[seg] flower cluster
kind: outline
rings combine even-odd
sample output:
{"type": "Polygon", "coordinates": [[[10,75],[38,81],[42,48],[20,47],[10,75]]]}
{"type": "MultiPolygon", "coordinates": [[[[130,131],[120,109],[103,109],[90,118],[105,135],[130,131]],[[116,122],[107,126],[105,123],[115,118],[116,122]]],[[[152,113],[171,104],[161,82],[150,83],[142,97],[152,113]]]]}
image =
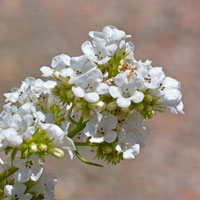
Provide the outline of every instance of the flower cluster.
{"type": "Polygon", "coordinates": [[[79,153],[82,148],[88,148],[96,159],[100,159],[115,165],[124,159],[133,159],[139,152],[144,143],[149,131],[143,123],[144,119],[149,119],[155,116],[157,112],[162,112],[169,108],[172,113],[184,113],[180,83],[176,80],[165,75],[162,67],[153,67],[150,60],[143,62],[134,58],[134,44],[125,40],[131,36],[113,26],[105,26],[101,32],[95,31],[88,32],[93,42],[87,41],[82,44],[83,55],[74,58],[64,54],[54,57],[50,67],[45,66],[41,67],[42,76],[52,79],[47,81],[28,77],[24,80],[19,88],[15,88],[9,93],[4,94],[6,98],[6,102],[0,115],[0,150],[5,152],[8,157],[8,161],[0,160],[3,172],[0,176],[0,195],[4,200],[13,199],[43,199],[50,200],[54,199],[53,189],[57,179],[51,174],[44,172],[43,165],[47,156],[50,155],[60,158],[67,152],[72,160],[74,155],[84,163],[98,166],[102,165],[88,161],[79,153]]]}

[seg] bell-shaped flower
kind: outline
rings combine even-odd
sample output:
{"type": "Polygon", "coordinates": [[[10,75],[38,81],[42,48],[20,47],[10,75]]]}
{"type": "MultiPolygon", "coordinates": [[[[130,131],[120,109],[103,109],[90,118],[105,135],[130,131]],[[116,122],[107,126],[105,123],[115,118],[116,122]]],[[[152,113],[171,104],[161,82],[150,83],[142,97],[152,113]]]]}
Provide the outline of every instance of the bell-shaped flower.
{"type": "Polygon", "coordinates": [[[118,29],[114,26],[108,25],[110,26],[105,26],[102,31],[102,32],[95,31],[91,31],[89,32],[89,36],[94,39],[96,38],[100,38],[103,39],[107,41],[107,44],[115,44],[119,45],[121,41],[126,39],[127,38],[131,37],[131,35],[125,35],[127,34],[123,31],[118,29]]]}
{"type": "Polygon", "coordinates": [[[85,135],[88,137],[90,137],[89,141],[95,143],[100,143],[105,141],[106,142],[110,143],[114,142],[117,136],[117,132],[113,129],[116,129],[117,122],[117,118],[115,116],[111,115],[104,117],[99,113],[95,113],[87,124],[85,129],[84,130],[85,135]]]}
{"type": "Polygon", "coordinates": [[[160,85],[159,90],[158,89],[159,93],[158,95],[162,97],[160,99],[159,102],[161,102],[163,106],[164,105],[170,107],[175,107],[179,105],[180,104],[180,109],[181,111],[181,106],[183,109],[183,105],[181,105],[180,102],[181,102],[182,95],[181,92],[181,86],[180,82],[170,77],[166,77],[160,85]]]}
{"type": "Polygon", "coordinates": [[[124,130],[122,130],[118,137],[118,142],[115,148],[118,152],[119,153],[123,153],[123,158],[126,159],[134,159],[136,155],[138,155],[140,151],[140,145],[138,144],[136,144],[137,139],[135,135],[131,132],[127,132],[124,130]]]}
{"type": "Polygon", "coordinates": [[[17,131],[13,128],[7,128],[9,129],[4,129],[0,130],[0,149],[4,148],[8,146],[12,147],[16,147],[20,145],[21,143],[22,145],[23,139],[22,135],[19,135],[17,131]]]}
{"type": "Polygon", "coordinates": [[[160,84],[161,84],[165,77],[165,73],[163,71],[162,67],[153,67],[150,65],[148,65],[148,61],[144,62],[146,63],[139,62],[139,65],[137,70],[136,71],[137,77],[141,79],[145,88],[152,89],[154,89],[159,88],[160,84]]]}
{"type": "Polygon", "coordinates": [[[26,189],[26,186],[24,184],[17,182],[13,185],[6,185],[4,188],[4,193],[6,196],[7,197],[2,200],[30,200],[32,197],[33,196],[29,193],[25,193],[26,189]]]}
{"type": "Polygon", "coordinates": [[[49,77],[53,76],[53,75],[55,71],[59,71],[61,74],[62,76],[62,70],[69,66],[70,66],[70,59],[71,59],[68,55],[64,54],[59,54],[61,55],[55,56],[52,60],[51,67],[49,67],[45,66],[41,67],[40,71],[41,71],[43,75],[41,75],[45,77],[49,77]]]}
{"type": "Polygon", "coordinates": [[[18,171],[16,172],[17,180],[22,183],[27,181],[31,179],[33,181],[37,181],[39,179],[43,172],[42,162],[37,155],[31,155],[29,158],[25,159],[15,158],[13,162],[13,165],[18,168],[18,171]]]}
{"type": "Polygon", "coordinates": [[[94,38],[93,43],[93,44],[89,41],[84,42],[82,45],[82,50],[85,55],[90,59],[95,62],[101,65],[106,63],[110,60],[112,55],[114,55],[114,54],[117,49],[117,46],[118,45],[114,44],[107,45],[107,41],[104,39],[98,38],[94,38]]]}
{"type": "Polygon", "coordinates": [[[72,160],[73,157],[73,152],[76,148],[72,139],[68,137],[66,132],[65,132],[58,126],[54,124],[44,124],[42,128],[45,129],[48,136],[53,139],[53,143],[56,147],[61,148],[68,151],[69,154],[72,160]]]}
{"type": "Polygon", "coordinates": [[[93,103],[93,102],[97,102],[99,99],[99,95],[108,93],[108,88],[110,87],[106,84],[101,81],[103,81],[103,77],[102,73],[99,69],[95,69],[97,70],[94,70],[90,73],[87,74],[87,76],[85,76],[78,80],[81,82],[77,82],[75,86],[72,87],[72,90],[75,96],[84,98],[87,101],[93,103]]]}
{"type": "Polygon", "coordinates": [[[116,76],[114,80],[116,86],[111,86],[109,87],[109,91],[110,95],[114,98],[117,98],[117,104],[119,107],[126,108],[130,106],[131,102],[138,103],[142,101],[144,97],[144,94],[136,89],[139,89],[141,86],[141,80],[139,79],[135,76],[130,77],[129,81],[126,73],[121,73],[116,76]]]}
{"type": "Polygon", "coordinates": [[[130,132],[134,133],[134,134],[136,138],[136,143],[139,144],[141,145],[139,146],[144,146],[144,142],[146,139],[149,132],[149,131],[148,127],[143,125],[143,121],[144,119],[142,115],[136,112],[133,113],[129,116],[131,117],[126,118],[125,123],[124,121],[125,126],[125,130],[129,130],[127,131],[130,132]]]}
{"type": "Polygon", "coordinates": [[[96,64],[90,60],[87,56],[83,55],[82,56],[74,57],[71,58],[70,63],[70,67],[63,70],[63,72],[62,76],[65,77],[70,77],[69,84],[73,84],[77,82],[79,79],[81,77],[85,75],[92,70],[96,68],[97,68],[96,64]]]}
{"type": "Polygon", "coordinates": [[[57,182],[57,180],[55,176],[49,173],[43,173],[39,180],[36,183],[31,189],[31,191],[36,192],[36,194],[39,194],[44,195],[44,199],[47,200],[53,200],[54,198],[54,187],[57,182]]]}

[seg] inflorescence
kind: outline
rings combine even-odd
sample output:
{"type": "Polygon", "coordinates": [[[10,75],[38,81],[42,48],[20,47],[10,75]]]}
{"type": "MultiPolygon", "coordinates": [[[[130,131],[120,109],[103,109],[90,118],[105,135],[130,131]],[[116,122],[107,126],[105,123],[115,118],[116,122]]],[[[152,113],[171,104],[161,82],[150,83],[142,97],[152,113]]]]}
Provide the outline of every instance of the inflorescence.
{"type": "Polygon", "coordinates": [[[180,82],[166,75],[161,67],[153,67],[150,59],[143,62],[134,58],[134,44],[125,40],[131,36],[113,26],[105,26],[101,32],[95,31],[88,32],[93,42],[87,41],[82,44],[83,55],[74,58],[64,54],[54,57],[50,67],[45,66],[41,67],[42,76],[51,78],[47,81],[29,77],[24,80],[19,88],[15,88],[9,93],[4,94],[6,102],[0,115],[0,148],[8,157],[7,161],[0,160],[2,171],[0,175],[0,200],[22,199],[33,200],[45,199],[54,200],[54,186],[57,181],[54,175],[44,171],[43,165],[47,156],[51,155],[58,158],[63,157],[67,151],[72,159],[74,155],[84,163],[99,166],[103,166],[87,160],[80,155],[81,148],[88,148],[95,159],[103,160],[107,163],[116,164],[125,159],[133,159],[140,151],[148,134],[148,128],[143,125],[143,121],[154,117],[158,112],[162,112],[169,108],[172,113],[183,113],[183,106],[180,82]]]}

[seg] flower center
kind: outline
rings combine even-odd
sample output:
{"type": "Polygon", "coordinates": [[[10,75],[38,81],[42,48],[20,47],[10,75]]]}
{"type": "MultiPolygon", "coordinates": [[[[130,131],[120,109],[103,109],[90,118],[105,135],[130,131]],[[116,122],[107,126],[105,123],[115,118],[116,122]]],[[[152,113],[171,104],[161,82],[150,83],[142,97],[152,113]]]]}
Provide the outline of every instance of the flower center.
{"type": "Polygon", "coordinates": [[[124,141],[122,142],[121,143],[121,147],[123,150],[127,150],[128,149],[130,144],[129,143],[128,141],[124,141]]]}
{"type": "Polygon", "coordinates": [[[127,98],[131,97],[131,94],[128,88],[127,88],[123,91],[123,95],[122,93],[123,97],[127,98]]]}
{"type": "Polygon", "coordinates": [[[33,165],[33,161],[31,160],[28,161],[27,160],[25,166],[30,169],[31,169],[33,165]]]}
{"type": "Polygon", "coordinates": [[[96,56],[98,60],[102,60],[103,58],[100,51],[96,53],[95,56],[96,56]]]}
{"type": "Polygon", "coordinates": [[[81,75],[83,73],[81,71],[77,70],[76,73],[76,75],[81,75]]]}
{"type": "Polygon", "coordinates": [[[161,82],[159,87],[162,92],[165,88],[161,82]]]}
{"type": "Polygon", "coordinates": [[[144,78],[145,81],[149,83],[151,83],[151,77],[148,73],[148,76],[144,78]]]}
{"type": "Polygon", "coordinates": [[[85,87],[85,91],[88,92],[92,92],[93,90],[93,86],[92,86],[88,83],[89,84],[85,87]]]}
{"type": "Polygon", "coordinates": [[[97,135],[98,137],[102,137],[106,134],[105,133],[102,127],[99,129],[98,128],[97,135]]]}
{"type": "Polygon", "coordinates": [[[11,199],[13,200],[20,200],[20,199],[16,193],[14,196],[15,197],[11,199]]]}

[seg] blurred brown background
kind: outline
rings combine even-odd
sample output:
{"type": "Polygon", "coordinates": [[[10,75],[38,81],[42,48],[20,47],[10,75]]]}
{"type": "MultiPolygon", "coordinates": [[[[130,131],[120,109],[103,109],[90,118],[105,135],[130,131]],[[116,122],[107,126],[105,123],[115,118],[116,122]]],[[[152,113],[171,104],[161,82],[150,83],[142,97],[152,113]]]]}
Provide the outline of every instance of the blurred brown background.
{"type": "MultiPolygon", "coordinates": [[[[59,179],[56,189],[56,196],[58,200],[172,200],[200,200],[200,111],[199,107],[200,87],[200,0],[86,0],[0,0],[0,94],[8,91],[13,87],[19,86],[21,81],[28,76],[40,77],[39,67],[43,65],[50,65],[52,57],[63,52],[73,56],[81,54],[80,46],[82,42],[89,39],[87,33],[91,30],[100,30],[106,25],[114,25],[132,35],[132,40],[136,47],[136,58],[144,60],[148,58],[153,60],[153,66],[163,66],[167,74],[181,81],[186,115],[182,116],[176,116],[169,113],[160,114],[154,119],[149,121],[151,133],[147,141],[146,146],[136,160],[126,161],[116,166],[106,166],[102,169],[84,165],[77,160],[71,161],[67,158],[60,160],[50,158],[47,166],[48,170],[53,171],[59,179]]],[[[1,94],[0,101],[2,106],[4,99],[1,94]]]]}

